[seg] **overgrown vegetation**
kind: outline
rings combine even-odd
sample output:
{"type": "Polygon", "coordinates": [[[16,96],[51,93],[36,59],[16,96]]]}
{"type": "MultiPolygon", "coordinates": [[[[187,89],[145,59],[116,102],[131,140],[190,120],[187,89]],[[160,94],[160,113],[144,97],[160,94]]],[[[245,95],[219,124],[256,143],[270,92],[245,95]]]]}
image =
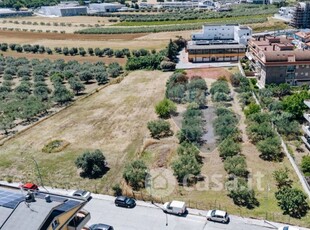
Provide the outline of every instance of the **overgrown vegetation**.
{"type": "Polygon", "coordinates": [[[275,194],[277,200],[280,207],[283,211],[283,215],[288,215],[295,218],[300,218],[306,215],[309,209],[309,205],[307,201],[307,196],[301,190],[296,188],[292,188],[292,181],[289,177],[288,175],[288,171],[285,167],[285,169],[281,169],[274,172],[274,177],[277,182],[278,191],[275,194]]]}
{"type": "Polygon", "coordinates": [[[91,82],[96,79],[99,84],[107,83],[110,77],[115,77],[120,74],[121,68],[117,63],[111,64],[107,66],[102,62],[98,62],[93,64],[86,62],[82,64],[76,61],[72,61],[66,62],[61,59],[55,61],[51,61],[47,59],[40,61],[37,59],[29,60],[25,58],[0,57],[0,76],[2,84],[0,86],[0,128],[6,134],[8,134],[8,130],[17,125],[17,120],[21,119],[23,124],[27,124],[38,119],[40,117],[47,115],[50,107],[57,105],[65,105],[71,102],[74,98],[74,94],[78,95],[85,90],[85,84],[91,82]],[[52,87],[47,83],[52,82],[52,87]]]}
{"type": "Polygon", "coordinates": [[[123,173],[123,177],[129,185],[133,187],[133,189],[138,190],[145,187],[145,181],[147,173],[147,168],[145,164],[142,160],[136,160],[126,165],[123,173]]]}

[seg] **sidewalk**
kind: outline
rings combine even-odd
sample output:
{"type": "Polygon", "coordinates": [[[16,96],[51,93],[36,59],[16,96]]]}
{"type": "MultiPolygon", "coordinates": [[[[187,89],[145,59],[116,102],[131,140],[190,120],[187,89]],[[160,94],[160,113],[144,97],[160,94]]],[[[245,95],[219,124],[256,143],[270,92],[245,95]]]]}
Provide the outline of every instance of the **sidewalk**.
{"type": "MultiPolygon", "coordinates": [[[[283,224],[262,220],[242,217],[232,215],[230,215],[230,217],[236,220],[238,220],[245,223],[249,225],[254,225],[272,229],[278,229],[279,227],[288,226],[283,224]]],[[[47,191],[51,193],[59,194],[64,195],[70,195],[74,190],[67,190],[55,188],[48,187],[44,187],[47,189],[40,187],[41,192],[42,191],[47,191]]],[[[151,202],[147,202],[138,200],[136,202],[137,206],[141,206],[145,207],[158,209],[162,207],[163,205],[164,204],[156,203],[152,204],[151,202]]],[[[109,201],[114,202],[115,198],[116,197],[108,195],[100,194],[92,194],[93,199],[96,199],[109,201]]],[[[201,210],[188,208],[188,214],[191,215],[199,216],[204,217],[206,216],[207,210],[201,210]]],[[[12,187],[17,187],[21,184],[19,183],[9,183],[5,181],[0,181],[0,188],[1,186],[2,185],[12,187]]],[[[307,228],[298,228],[301,230],[310,230],[307,228]]]]}

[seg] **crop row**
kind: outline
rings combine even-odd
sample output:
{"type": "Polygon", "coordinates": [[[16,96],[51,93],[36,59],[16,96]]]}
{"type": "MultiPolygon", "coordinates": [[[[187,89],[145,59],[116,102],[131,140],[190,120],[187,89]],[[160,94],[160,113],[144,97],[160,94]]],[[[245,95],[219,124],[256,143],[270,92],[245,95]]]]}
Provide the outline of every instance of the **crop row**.
{"type": "Polygon", "coordinates": [[[121,27],[117,28],[113,27],[107,28],[90,28],[77,31],[74,33],[83,34],[111,34],[134,33],[155,33],[159,32],[178,31],[189,30],[200,29],[202,25],[212,23],[238,23],[242,24],[261,23],[267,21],[266,17],[244,17],[233,20],[231,18],[227,18],[209,21],[208,22],[204,22],[189,24],[176,24],[178,23],[171,25],[165,25],[153,27],[149,26],[148,27],[144,26],[130,27],[131,28],[121,27]]]}

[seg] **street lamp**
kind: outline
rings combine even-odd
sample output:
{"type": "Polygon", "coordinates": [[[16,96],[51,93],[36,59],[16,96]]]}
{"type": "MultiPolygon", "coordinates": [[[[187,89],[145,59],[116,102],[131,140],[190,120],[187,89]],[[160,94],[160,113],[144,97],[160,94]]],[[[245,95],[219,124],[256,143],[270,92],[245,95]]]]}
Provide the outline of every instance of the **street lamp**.
{"type": "Polygon", "coordinates": [[[35,164],[36,169],[38,174],[38,176],[40,180],[41,187],[43,187],[48,193],[48,191],[44,186],[40,170],[39,166],[37,162],[34,157],[29,157],[29,159],[33,160],[33,161],[35,164]]]}

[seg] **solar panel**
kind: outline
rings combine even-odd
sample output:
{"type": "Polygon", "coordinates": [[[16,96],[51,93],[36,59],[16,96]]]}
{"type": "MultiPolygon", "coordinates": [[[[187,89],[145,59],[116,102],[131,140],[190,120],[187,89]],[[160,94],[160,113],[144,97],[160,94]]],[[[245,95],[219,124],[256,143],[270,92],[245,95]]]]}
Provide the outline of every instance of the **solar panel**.
{"type": "MultiPolygon", "coordinates": [[[[60,202],[64,202],[68,199],[66,198],[56,196],[50,195],[51,201],[60,202]]],[[[45,199],[45,196],[50,194],[43,193],[39,193],[39,192],[35,194],[35,196],[36,198],[45,199]]]]}
{"type": "Polygon", "coordinates": [[[11,192],[0,190],[0,206],[2,206],[8,208],[15,209],[18,204],[22,201],[25,200],[25,197],[21,194],[11,192]]]}
{"type": "Polygon", "coordinates": [[[80,202],[72,200],[69,200],[58,207],[57,210],[65,212],[70,210],[80,204],[80,202]]]}

